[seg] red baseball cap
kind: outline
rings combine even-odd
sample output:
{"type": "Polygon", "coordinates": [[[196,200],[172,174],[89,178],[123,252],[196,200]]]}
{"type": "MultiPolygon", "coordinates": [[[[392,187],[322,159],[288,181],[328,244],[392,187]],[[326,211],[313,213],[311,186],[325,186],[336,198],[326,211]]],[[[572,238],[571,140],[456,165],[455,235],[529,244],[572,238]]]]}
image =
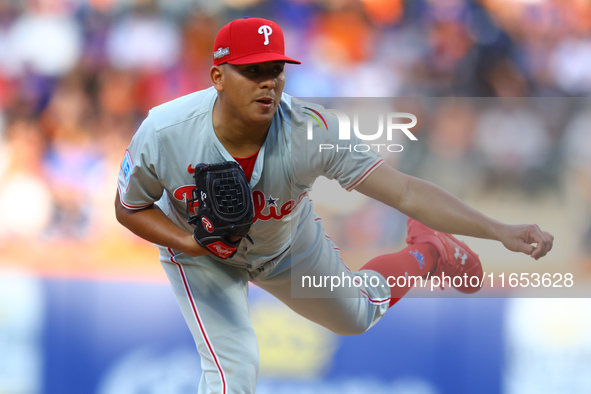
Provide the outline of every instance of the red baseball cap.
{"type": "Polygon", "coordinates": [[[213,61],[216,66],[225,63],[236,65],[249,64],[276,61],[284,61],[288,63],[300,64],[302,63],[284,55],[284,36],[280,27],[272,21],[260,18],[247,18],[235,20],[224,26],[218,33],[214,43],[213,61]]]}

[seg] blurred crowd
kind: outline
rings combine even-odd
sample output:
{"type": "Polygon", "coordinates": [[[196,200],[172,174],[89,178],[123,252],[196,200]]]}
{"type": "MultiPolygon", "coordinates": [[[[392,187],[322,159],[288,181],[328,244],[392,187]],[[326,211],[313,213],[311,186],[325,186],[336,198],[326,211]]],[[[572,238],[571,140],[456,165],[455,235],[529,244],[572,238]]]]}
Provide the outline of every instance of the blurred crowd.
{"type": "Polygon", "coordinates": [[[471,179],[484,191],[510,183],[536,198],[546,192],[573,195],[581,232],[588,235],[582,245],[591,246],[591,107],[586,98],[591,92],[591,0],[125,0],[0,0],[0,248],[16,239],[83,242],[110,234],[122,234],[111,216],[117,173],[125,147],[149,109],[170,99],[210,86],[209,77],[215,33],[228,21],[247,15],[275,19],[285,30],[287,55],[303,61],[301,66],[287,66],[286,92],[298,97],[530,97],[522,101],[508,100],[479,112],[478,100],[466,101],[441,100],[432,108],[424,108],[421,132],[422,154],[397,163],[406,171],[434,180],[461,195],[463,191],[455,182],[471,179]]]}

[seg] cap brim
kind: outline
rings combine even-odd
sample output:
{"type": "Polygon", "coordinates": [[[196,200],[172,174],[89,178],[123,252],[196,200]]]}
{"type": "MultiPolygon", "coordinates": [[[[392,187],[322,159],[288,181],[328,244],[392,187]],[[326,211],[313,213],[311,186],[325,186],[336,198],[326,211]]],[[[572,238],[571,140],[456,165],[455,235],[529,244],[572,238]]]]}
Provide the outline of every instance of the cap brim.
{"type": "Polygon", "coordinates": [[[275,53],[269,52],[262,53],[254,54],[235,59],[230,60],[226,62],[233,65],[240,65],[261,63],[268,62],[279,61],[283,61],[287,63],[297,64],[301,64],[301,62],[283,55],[275,53]]]}

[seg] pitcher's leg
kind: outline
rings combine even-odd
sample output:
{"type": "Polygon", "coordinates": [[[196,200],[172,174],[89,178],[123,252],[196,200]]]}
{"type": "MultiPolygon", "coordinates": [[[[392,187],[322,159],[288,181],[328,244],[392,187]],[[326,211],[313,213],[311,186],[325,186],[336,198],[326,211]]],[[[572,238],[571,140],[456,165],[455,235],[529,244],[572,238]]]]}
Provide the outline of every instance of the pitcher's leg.
{"type": "Polygon", "coordinates": [[[388,308],[390,300],[390,291],[383,276],[371,270],[351,272],[342,260],[338,248],[325,234],[320,220],[302,220],[294,234],[291,248],[280,261],[271,262],[259,273],[254,273],[251,279],[253,283],[272,294],[297,313],[340,335],[355,335],[366,331],[382,317],[388,308]]]}
{"type": "Polygon", "coordinates": [[[250,394],[255,392],[259,363],[258,347],[255,334],[250,321],[248,305],[248,278],[244,270],[216,262],[208,258],[199,259],[197,264],[188,262],[183,254],[176,256],[168,252],[161,252],[161,261],[172,287],[186,322],[190,329],[201,357],[202,374],[199,393],[226,394],[235,393],[250,394]]]}
{"type": "MultiPolygon", "coordinates": [[[[298,313],[339,334],[348,335],[364,332],[379,320],[388,308],[393,305],[417,284],[421,286],[431,277],[444,272],[451,277],[456,277],[482,280],[482,269],[478,256],[464,244],[448,234],[438,233],[415,221],[409,220],[409,236],[407,240],[409,246],[398,252],[376,257],[363,266],[359,272],[351,273],[342,260],[338,248],[323,232],[320,220],[301,221],[295,233],[291,252],[273,267],[254,277],[253,282],[273,294],[298,313]]],[[[474,286],[470,285],[456,286],[458,290],[467,293],[477,291],[478,287],[474,286]]]]}

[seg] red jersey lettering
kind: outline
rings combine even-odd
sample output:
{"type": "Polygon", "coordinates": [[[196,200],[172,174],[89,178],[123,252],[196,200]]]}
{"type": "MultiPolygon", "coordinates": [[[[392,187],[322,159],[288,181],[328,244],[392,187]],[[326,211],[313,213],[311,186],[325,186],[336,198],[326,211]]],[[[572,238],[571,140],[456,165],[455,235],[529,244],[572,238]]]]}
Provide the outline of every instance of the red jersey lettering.
{"type": "MultiPolygon", "coordinates": [[[[193,194],[193,189],[195,189],[195,185],[189,185],[185,186],[182,186],[176,189],[173,194],[174,198],[180,201],[188,201],[192,199],[193,194]]],[[[189,203],[189,212],[196,215],[196,208],[198,208],[198,201],[194,201],[189,203]]]]}
{"type": "Polygon", "coordinates": [[[290,214],[307,193],[304,193],[299,196],[297,201],[292,199],[283,204],[277,213],[277,206],[274,202],[278,199],[266,198],[263,192],[259,190],[256,190],[252,192],[255,213],[253,223],[258,220],[267,221],[272,219],[279,220],[290,214]],[[268,205],[268,213],[263,212],[268,205]]]}

